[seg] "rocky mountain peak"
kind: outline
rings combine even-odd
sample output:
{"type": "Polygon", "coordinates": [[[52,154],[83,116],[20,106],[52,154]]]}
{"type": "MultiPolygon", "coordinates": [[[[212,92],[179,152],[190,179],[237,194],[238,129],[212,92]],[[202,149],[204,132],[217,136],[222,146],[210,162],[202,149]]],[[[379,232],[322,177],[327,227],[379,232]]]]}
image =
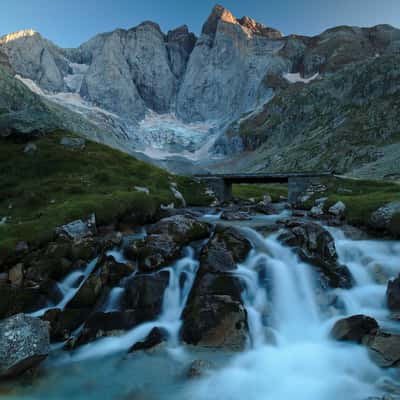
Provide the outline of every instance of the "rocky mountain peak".
{"type": "Polygon", "coordinates": [[[224,7],[220,5],[216,5],[213,9],[205,24],[203,26],[202,33],[207,34],[212,36],[216,33],[218,25],[220,21],[231,24],[239,25],[246,30],[251,33],[261,35],[268,38],[273,39],[278,39],[282,38],[282,34],[277,30],[266,26],[262,24],[247,16],[242,17],[241,19],[237,19],[229,10],[224,7]]]}
{"type": "Polygon", "coordinates": [[[282,33],[275,29],[266,26],[262,24],[247,16],[245,16],[238,20],[238,22],[242,27],[246,28],[252,32],[252,33],[261,35],[267,37],[271,39],[277,39],[282,38],[282,33]]]}
{"type": "Polygon", "coordinates": [[[13,41],[24,38],[29,37],[36,36],[40,37],[40,34],[32,29],[27,29],[15,32],[0,37],[0,44],[6,44],[13,41]]]}
{"type": "Polygon", "coordinates": [[[237,20],[229,10],[224,7],[220,5],[215,5],[210,15],[207,20],[203,26],[202,31],[203,34],[213,35],[217,32],[218,23],[221,21],[228,23],[234,24],[238,24],[237,20]]]}

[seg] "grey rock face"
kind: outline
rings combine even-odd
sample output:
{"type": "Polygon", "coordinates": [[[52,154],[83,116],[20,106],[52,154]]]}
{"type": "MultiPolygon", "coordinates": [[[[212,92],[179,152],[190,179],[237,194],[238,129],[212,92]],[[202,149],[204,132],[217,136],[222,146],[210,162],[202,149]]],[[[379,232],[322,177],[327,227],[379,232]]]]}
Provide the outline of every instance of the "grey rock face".
{"type": "Polygon", "coordinates": [[[272,96],[272,90],[263,84],[264,77],[271,72],[280,74],[291,69],[291,63],[278,55],[279,50],[283,49],[284,41],[276,40],[276,34],[273,39],[268,35],[264,36],[242,25],[227,10],[216,6],[203,28],[203,33],[198,40],[189,60],[186,72],[178,94],[177,109],[178,116],[187,121],[216,120],[228,120],[235,116],[255,108],[260,101],[265,101],[272,96]]]}
{"type": "Polygon", "coordinates": [[[381,207],[372,214],[370,218],[370,224],[372,228],[384,230],[389,229],[391,223],[394,216],[398,213],[400,214],[400,202],[395,201],[387,204],[381,207]]]}
{"type": "Polygon", "coordinates": [[[27,370],[35,367],[46,358],[50,351],[49,324],[39,319],[22,314],[18,314],[5,320],[0,323],[0,378],[12,378],[21,374],[27,370]]]}
{"type": "Polygon", "coordinates": [[[21,75],[37,82],[41,87],[50,91],[62,91],[64,87],[63,75],[68,73],[70,67],[67,60],[60,54],[55,45],[45,39],[38,33],[31,30],[29,30],[7,35],[0,39],[0,45],[2,49],[8,56],[11,64],[16,72],[21,75]]]}

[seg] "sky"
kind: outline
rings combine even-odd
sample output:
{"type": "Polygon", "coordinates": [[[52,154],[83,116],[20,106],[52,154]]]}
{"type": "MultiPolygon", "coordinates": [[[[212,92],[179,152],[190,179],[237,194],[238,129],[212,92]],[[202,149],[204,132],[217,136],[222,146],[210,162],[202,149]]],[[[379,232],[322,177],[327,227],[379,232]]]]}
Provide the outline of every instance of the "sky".
{"type": "MultiPolygon", "coordinates": [[[[202,26],[216,2],[212,0],[10,0],[0,0],[0,35],[24,29],[32,28],[62,47],[76,47],[98,33],[110,31],[119,28],[131,28],[146,20],[158,22],[164,32],[186,23],[192,31],[199,35],[202,26]]],[[[341,25],[371,26],[384,23],[400,27],[400,0],[220,0],[220,3],[230,10],[237,18],[247,15],[266,25],[280,30],[285,34],[294,33],[308,35],[318,34],[330,27],[341,25]]]]}

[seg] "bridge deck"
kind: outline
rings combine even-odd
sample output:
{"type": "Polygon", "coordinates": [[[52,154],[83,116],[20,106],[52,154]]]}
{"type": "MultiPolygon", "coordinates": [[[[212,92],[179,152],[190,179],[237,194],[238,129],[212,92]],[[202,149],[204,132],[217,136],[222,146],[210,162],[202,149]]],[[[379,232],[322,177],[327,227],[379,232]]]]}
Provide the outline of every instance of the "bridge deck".
{"type": "Polygon", "coordinates": [[[227,183],[287,183],[290,178],[313,178],[332,177],[334,173],[328,172],[324,172],[322,173],[279,173],[257,174],[214,174],[196,175],[197,178],[214,179],[223,179],[227,183]]]}

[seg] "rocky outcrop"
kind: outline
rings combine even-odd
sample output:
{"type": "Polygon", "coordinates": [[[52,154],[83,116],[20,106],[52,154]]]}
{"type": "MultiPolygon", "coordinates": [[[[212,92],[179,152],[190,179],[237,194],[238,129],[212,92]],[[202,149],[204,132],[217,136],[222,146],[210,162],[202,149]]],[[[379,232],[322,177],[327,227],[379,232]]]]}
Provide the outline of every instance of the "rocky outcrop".
{"type": "Polygon", "coordinates": [[[395,201],[390,203],[386,204],[371,214],[369,224],[371,228],[380,231],[386,231],[396,236],[400,236],[400,201],[395,201]]]}
{"type": "Polygon", "coordinates": [[[132,346],[129,352],[132,352],[144,350],[148,350],[153,348],[168,340],[169,334],[167,330],[163,328],[155,327],[150,332],[144,340],[136,343],[132,346]]]}
{"type": "Polygon", "coordinates": [[[235,229],[218,227],[216,231],[200,255],[200,266],[186,305],[182,315],[183,323],[181,331],[182,338],[187,343],[207,347],[215,347],[236,350],[243,349],[247,340],[248,329],[247,314],[241,298],[242,285],[239,279],[231,274],[237,267],[237,263],[243,262],[247,256],[251,246],[247,239],[235,229]]]}
{"type": "Polygon", "coordinates": [[[0,379],[17,377],[26,371],[36,367],[46,358],[50,351],[49,331],[49,327],[48,323],[36,318],[30,317],[23,314],[19,314],[0,322],[0,379]]]}
{"type": "Polygon", "coordinates": [[[332,329],[331,334],[336,340],[342,341],[346,341],[355,342],[361,344],[364,338],[369,335],[374,335],[378,331],[379,327],[378,323],[372,318],[362,315],[358,315],[343,319],[336,322],[332,329]]]}
{"type": "Polygon", "coordinates": [[[334,240],[330,233],[318,224],[310,222],[298,222],[289,222],[287,226],[288,230],[279,236],[278,240],[291,247],[294,247],[297,253],[302,260],[316,267],[322,277],[330,287],[337,288],[348,288],[352,287],[353,279],[349,270],[347,267],[339,263],[334,240]]]}
{"type": "Polygon", "coordinates": [[[208,225],[198,221],[192,217],[183,215],[175,215],[175,216],[164,218],[154,225],[148,230],[149,235],[141,242],[136,242],[127,250],[127,254],[138,261],[139,268],[144,271],[152,271],[166,265],[178,256],[184,245],[188,244],[191,242],[209,237],[210,229],[208,225]]]}

